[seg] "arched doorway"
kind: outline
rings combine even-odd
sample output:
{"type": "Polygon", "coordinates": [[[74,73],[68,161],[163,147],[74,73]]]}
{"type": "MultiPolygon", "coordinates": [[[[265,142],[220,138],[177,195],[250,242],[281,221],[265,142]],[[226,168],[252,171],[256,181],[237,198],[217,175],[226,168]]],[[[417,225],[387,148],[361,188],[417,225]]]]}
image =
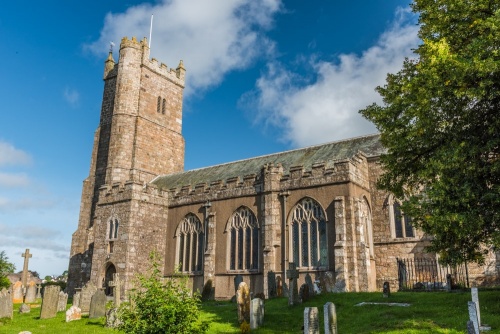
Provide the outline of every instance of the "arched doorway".
{"type": "Polygon", "coordinates": [[[107,296],[111,296],[113,294],[113,290],[109,283],[112,281],[113,281],[113,274],[117,273],[116,272],[116,269],[114,265],[113,264],[109,264],[106,270],[105,275],[103,287],[105,288],[105,293],[107,296]]]}

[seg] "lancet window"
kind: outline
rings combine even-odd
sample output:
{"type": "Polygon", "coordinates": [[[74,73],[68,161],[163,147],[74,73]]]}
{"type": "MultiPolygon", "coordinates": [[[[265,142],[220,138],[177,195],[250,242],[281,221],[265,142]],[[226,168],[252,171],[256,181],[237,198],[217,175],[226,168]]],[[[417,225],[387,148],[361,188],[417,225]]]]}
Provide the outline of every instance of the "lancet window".
{"type": "Polygon", "coordinates": [[[389,220],[391,227],[391,236],[394,238],[407,238],[415,236],[413,227],[411,223],[412,219],[401,210],[401,203],[391,195],[386,199],[386,205],[389,209],[389,220]]]}
{"type": "Polygon", "coordinates": [[[290,225],[291,249],[293,262],[296,264],[297,268],[312,268],[316,269],[322,267],[326,267],[328,259],[327,244],[327,238],[326,217],[323,208],[314,200],[310,198],[304,198],[293,208],[290,225]]]}
{"type": "Polygon", "coordinates": [[[226,232],[228,233],[229,251],[229,270],[259,270],[259,233],[260,229],[256,217],[250,209],[246,207],[241,207],[235,211],[229,220],[227,225],[226,232]]]}
{"type": "Polygon", "coordinates": [[[114,247],[114,241],[119,238],[118,237],[119,222],[117,218],[110,218],[108,222],[107,231],[108,251],[108,253],[113,253],[114,247]]]}
{"type": "Polygon", "coordinates": [[[203,262],[204,240],[204,233],[202,224],[196,215],[192,214],[188,214],[179,224],[176,232],[177,244],[177,257],[176,261],[180,271],[189,273],[202,271],[203,262]]]}

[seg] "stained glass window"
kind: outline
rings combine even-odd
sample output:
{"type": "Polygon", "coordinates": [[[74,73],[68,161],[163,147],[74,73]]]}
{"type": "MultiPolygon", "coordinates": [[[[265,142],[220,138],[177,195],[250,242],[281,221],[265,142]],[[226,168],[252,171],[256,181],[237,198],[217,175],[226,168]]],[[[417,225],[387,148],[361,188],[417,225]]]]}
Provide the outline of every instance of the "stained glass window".
{"type": "Polygon", "coordinates": [[[176,234],[177,240],[177,263],[181,272],[198,272],[202,270],[203,266],[204,233],[202,225],[197,216],[193,214],[188,214],[181,222],[178,226],[176,234]]]}
{"type": "Polygon", "coordinates": [[[229,270],[257,270],[259,267],[259,226],[256,218],[252,211],[246,207],[241,207],[234,212],[229,221],[227,227],[230,248],[229,263],[229,270]]]}

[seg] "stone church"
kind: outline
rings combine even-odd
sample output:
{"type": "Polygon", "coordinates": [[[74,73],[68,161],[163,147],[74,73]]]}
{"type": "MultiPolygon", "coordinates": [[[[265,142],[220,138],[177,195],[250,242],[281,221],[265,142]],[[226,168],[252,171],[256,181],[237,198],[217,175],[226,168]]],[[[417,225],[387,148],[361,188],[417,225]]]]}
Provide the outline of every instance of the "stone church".
{"type": "MultiPolygon", "coordinates": [[[[234,277],[240,275],[253,292],[269,296],[269,277],[279,276],[284,283],[290,263],[296,264],[301,284],[307,275],[328,291],[372,291],[381,289],[383,282],[388,281],[394,290],[401,286],[401,266],[397,258],[422,259],[436,259],[436,255],[425,253],[426,237],[411,226],[411,219],[399,211],[400,202],[387,193],[377,190],[376,181],[381,172],[378,159],[384,151],[378,135],[363,136],[184,172],[184,139],[182,133],[182,108],[185,71],[182,60],[175,70],[151,58],[147,41],[125,38],[121,40],[118,63],[110,52],[104,67],[104,91],[99,125],[95,133],[89,176],[84,180],[78,226],[72,237],[68,287],[70,293],[89,281],[105,289],[115,273],[120,273],[126,291],[132,287],[134,276],[148,268],[150,252],[155,251],[160,255],[165,276],[172,276],[176,268],[188,276],[192,289],[201,291],[208,282],[216,299],[230,299],[234,294],[234,277]]],[[[498,277],[498,261],[493,254],[486,266],[470,270],[471,278],[479,282],[492,275],[498,277]]]]}

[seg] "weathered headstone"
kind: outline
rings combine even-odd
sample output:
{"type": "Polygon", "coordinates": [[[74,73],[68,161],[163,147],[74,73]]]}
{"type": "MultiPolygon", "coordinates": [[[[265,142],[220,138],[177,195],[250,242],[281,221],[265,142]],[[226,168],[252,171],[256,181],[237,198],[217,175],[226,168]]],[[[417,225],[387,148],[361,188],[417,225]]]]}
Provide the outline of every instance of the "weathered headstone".
{"type": "Polygon", "coordinates": [[[388,283],[387,281],[383,283],[383,297],[387,298],[390,297],[390,286],[389,281],[388,283]]]}
{"type": "Polygon", "coordinates": [[[40,299],[42,298],[41,291],[41,284],[38,284],[37,287],[36,299],[40,299]]]}
{"type": "Polygon", "coordinates": [[[304,311],[304,334],[319,334],[319,328],[318,311],[317,307],[306,307],[304,311]]]}
{"type": "Polygon", "coordinates": [[[66,311],[67,306],[68,294],[63,292],[64,291],[60,291],[58,297],[58,301],[57,312],[59,312],[66,311]]]}
{"type": "Polygon", "coordinates": [[[118,318],[117,313],[117,308],[112,308],[106,311],[106,327],[112,328],[116,328],[121,324],[122,324],[121,320],[118,318]]]}
{"type": "Polygon", "coordinates": [[[72,305],[66,312],[66,322],[69,322],[75,320],[80,320],[81,318],[81,310],[79,307],[72,305]]]}
{"type": "Polygon", "coordinates": [[[337,320],[336,309],[334,304],[330,302],[329,302],[324,305],[324,322],[325,334],[337,334],[337,320]]]}
{"type": "Polygon", "coordinates": [[[310,296],[310,293],[309,286],[305,283],[301,285],[299,292],[299,300],[302,304],[303,303],[309,300],[310,296]]]}
{"type": "Polygon", "coordinates": [[[106,305],[107,299],[104,290],[100,289],[99,288],[94,294],[91,299],[89,314],[89,318],[95,318],[104,317],[106,314],[106,305]]]}
{"type": "Polygon", "coordinates": [[[310,295],[314,295],[315,293],[314,285],[312,279],[312,278],[308,272],[305,277],[305,282],[307,285],[309,289],[309,293],[310,295]]]}
{"type": "Polygon", "coordinates": [[[117,308],[120,306],[121,302],[121,283],[120,278],[118,273],[114,273],[113,276],[113,281],[112,281],[108,283],[111,288],[113,288],[113,297],[114,307],[117,308]]]}
{"type": "Polygon", "coordinates": [[[250,320],[250,294],[248,286],[245,282],[241,282],[238,287],[238,289],[236,293],[236,299],[238,307],[238,320],[241,324],[244,321],[249,322],[250,320]]]}
{"type": "Polygon", "coordinates": [[[250,307],[250,327],[251,329],[255,329],[263,325],[264,317],[264,302],[261,298],[256,298],[251,300],[250,307]]]}
{"type": "MultiPolygon", "coordinates": [[[[79,308],[81,293],[80,291],[77,291],[73,296],[72,306],[75,306],[79,308]]],[[[79,289],[74,289],[77,290],[81,290],[79,289]]]]}
{"type": "Polygon", "coordinates": [[[478,325],[481,326],[481,322],[480,311],[479,302],[478,291],[477,287],[473,287],[472,286],[471,291],[472,302],[474,302],[476,307],[476,311],[477,315],[478,325]]]}
{"type": "Polygon", "coordinates": [[[50,285],[45,287],[44,294],[41,307],[40,319],[46,319],[55,317],[57,313],[57,309],[60,287],[56,285],[50,285]]]}
{"type": "Polygon", "coordinates": [[[23,305],[22,303],[19,309],[19,313],[30,313],[31,309],[31,307],[27,304],[23,303],[23,305]]]}
{"type": "Polygon", "coordinates": [[[282,297],[283,295],[283,289],[281,276],[278,276],[277,279],[277,295],[278,297],[282,297]]]}
{"type": "Polygon", "coordinates": [[[298,284],[297,280],[299,277],[299,272],[296,268],[296,267],[295,263],[291,262],[289,264],[289,268],[286,273],[289,280],[289,290],[288,299],[289,297],[288,304],[290,306],[292,306],[298,303],[299,303],[298,288],[298,284]]]}
{"type": "Polygon", "coordinates": [[[481,333],[479,331],[479,325],[477,315],[477,311],[475,303],[471,301],[469,301],[468,304],[469,320],[473,322],[475,333],[477,334],[481,333]]]}
{"type": "Polygon", "coordinates": [[[4,288],[0,291],[0,318],[8,318],[12,319],[13,317],[13,304],[12,297],[8,291],[4,288]]]}
{"type": "Polygon", "coordinates": [[[37,292],[36,284],[34,281],[30,281],[28,284],[26,292],[25,301],[25,303],[34,303],[36,300],[36,290],[37,292]]]}
{"type": "Polygon", "coordinates": [[[273,271],[269,271],[268,274],[268,298],[273,298],[277,296],[276,276],[276,275],[273,271]]]}
{"type": "Polygon", "coordinates": [[[467,334],[476,334],[475,327],[474,329],[474,324],[471,320],[467,321],[467,334]]]}
{"type": "Polygon", "coordinates": [[[12,302],[15,303],[22,303],[23,301],[23,292],[22,287],[23,289],[22,283],[23,282],[19,281],[15,283],[14,283],[12,287],[12,298],[13,298],[12,302]]]}
{"type": "Polygon", "coordinates": [[[243,282],[243,279],[242,275],[239,274],[234,277],[234,285],[235,295],[236,293],[236,292],[239,287],[240,283],[243,282]]]}
{"type": "Polygon", "coordinates": [[[79,305],[78,306],[81,310],[82,314],[88,314],[90,309],[91,298],[97,290],[96,286],[90,282],[89,281],[82,289],[80,293],[79,305]]]}
{"type": "Polygon", "coordinates": [[[332,273],[328,271],[323,274],[323,291],[328,292],[333,292],[337,290],[335,279],[332,273]]]}

